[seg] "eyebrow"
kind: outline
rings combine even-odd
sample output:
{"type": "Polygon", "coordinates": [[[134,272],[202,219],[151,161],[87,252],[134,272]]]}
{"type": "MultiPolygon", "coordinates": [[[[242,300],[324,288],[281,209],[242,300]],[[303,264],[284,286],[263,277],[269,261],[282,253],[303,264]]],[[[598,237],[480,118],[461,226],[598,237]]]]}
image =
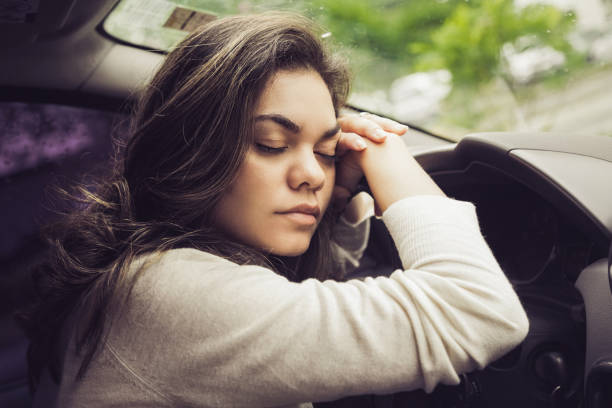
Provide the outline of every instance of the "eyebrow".
{"type": "MultiPolygon", "coordinates": [[[[288,118],[282,115],[278,114],[263,114],[259,115],[255,118],[255,122],[263,121],[268,120],[273,121],[292,133],[296,134],[301,131],[301,127],[294,122],[288,118]]],[[[322,133],[321,139],[329,139],[338,133],[340,126],[337,122],[334,127],[322,133]]]]}

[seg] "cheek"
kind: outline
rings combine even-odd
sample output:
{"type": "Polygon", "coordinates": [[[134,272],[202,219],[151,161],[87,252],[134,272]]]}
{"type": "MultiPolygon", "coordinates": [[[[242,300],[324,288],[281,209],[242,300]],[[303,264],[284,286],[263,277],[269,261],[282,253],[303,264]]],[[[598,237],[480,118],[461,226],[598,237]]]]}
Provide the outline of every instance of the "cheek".
{"type": "Polygon", "coordinates": [[[336,173],[335,166],[333,166],[325,171],[326,178],[324,187],[322,190],[322,197],[324,207],[327,208],[332,195],[335,183],[335,179],[336,173]]]}
{"type": "Polygon", "coordinates": [[[267,190],[278,187],[276,185],[280,176],[281,170],[279,166],[257,158],[252,158],[246,160],[241,170],[240,179],[240,184],[242,188],[257,196],[261,195],[265,196],[267,190]]]}
{"type": "Polygon", "coordinates": [[[258,200],[258,196],[261,192],[263,188],[262,183],[265,180],[259,167],[248,154],[239,169],[235,179],[232,183],[225,191],[219,206],[222,207],[230,207],[234,210],[238,209],[247,210],[250,202],[258,200]]]}
{"type": "Polygon", "coordinates": [[[241,167],[238,175],[233,184],[231,194],[236,202],[245,212],[256,211],[273,203],[273,199],[277,196],[282,178],[282,170],[278,165],[252,155],[248,155],[241,167]]]}
{"type": "Polygon", "coordinates": [[[231,185],[227,188],[214,209],[212,222],[228,234],[246,242],[244,234],[251,230],[249,226],[256,226],[261,219],[259,212],[262,208],[262,203],[266,203],[266,199],[270,199],[271,189],[271,183],[267,175],[267,169],[248,156],[240,167],[237,175],[231,185]]]}

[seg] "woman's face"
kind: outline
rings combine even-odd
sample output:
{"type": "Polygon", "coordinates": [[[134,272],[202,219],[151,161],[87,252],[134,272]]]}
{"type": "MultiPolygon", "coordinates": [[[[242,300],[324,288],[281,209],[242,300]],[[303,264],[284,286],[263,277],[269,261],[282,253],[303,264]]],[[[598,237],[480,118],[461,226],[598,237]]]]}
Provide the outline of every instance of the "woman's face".
{"type": "Polygon", "coordinates": [[[224,194],[215,209],[215,224],[233,238],[243,243],[275,255],[288,256],[300,255],[307,250],[312,236],[330,201],[335,179],[335,149],[340,134],[331,97],[327,86],[315,70],[279,71],[270,79],[258,101],[254,114],[255,140],[239,170],[236,180],[224,194]]]}

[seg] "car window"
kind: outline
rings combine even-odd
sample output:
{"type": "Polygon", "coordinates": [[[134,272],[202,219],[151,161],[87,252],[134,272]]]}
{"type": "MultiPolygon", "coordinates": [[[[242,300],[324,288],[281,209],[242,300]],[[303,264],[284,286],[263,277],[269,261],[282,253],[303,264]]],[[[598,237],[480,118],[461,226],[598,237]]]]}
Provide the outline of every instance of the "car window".
{"type": "Polygon", "coordinates": [[[152,49],[167,51],[177,44],[191,29],[212,19],[232,14],[268,10],[294,10],[312,17],[323,26],[322,36],[348,57],[355,79],[349,102],[359,109],[372,111],[424,128],[455,141],[468,133],[487,131],[557,131],[612,135],[612,125],[608,113],[612,100],[612,92],[607,84],[612,83],[612,2],[601,0],[418,0],[407,1],[385,0],[258,0],[122,0],[105,21],[103,27],[109,34],[129,43],[152,49]]]}

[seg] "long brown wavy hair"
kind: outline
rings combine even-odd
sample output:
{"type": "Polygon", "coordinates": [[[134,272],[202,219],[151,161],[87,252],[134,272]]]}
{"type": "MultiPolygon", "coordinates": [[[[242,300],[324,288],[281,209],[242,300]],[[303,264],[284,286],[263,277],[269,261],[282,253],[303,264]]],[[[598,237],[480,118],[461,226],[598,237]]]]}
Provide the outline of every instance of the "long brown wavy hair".
{"type": "Polygon", "coordinates": [[[288,13],[268,13],[221,19],[208,24],[192,34],[173,50],[143,92],[133,116],[127,142],[119,146],[110,174],[93,186],[82,184],[68,195],[73,207],[45,231],[50,247],[48,259],[34,272],[38,301],[21,314],[20,321],[31,340],[28,355],[31,385],[36,386],[44,369],[48,368],[54,380],[58,382],[61,374],[61,332],[72,329],[82,362],[76,378],[81,378],[105,338],[111,324],[109,309],[124,305],[138,276],[127,272],[135,257],[152,252],[184,247],[195,248],[222,256],[237,263],[267,265],[295,282],[310,277],[321,279],[333,278],[332,256],[329,250],[332,217],[329,210],[314,234],[309,249],[302,256],[290,259],[278,258],[231,240],[215,229],[211,221],[212,210],[224,192],[233,181],[248,149],[253,143],[253,114],[257,100],[270,77],[277,71],[307,68],[317,71],[328,86],[336,111],[342,106],[348,93],[349,82],[345,64],[327,51],[321,42],[319,31],[308,19],[288,13]],[[66,327],[73,316],[77,322],[75,327],[66,327]]]}

